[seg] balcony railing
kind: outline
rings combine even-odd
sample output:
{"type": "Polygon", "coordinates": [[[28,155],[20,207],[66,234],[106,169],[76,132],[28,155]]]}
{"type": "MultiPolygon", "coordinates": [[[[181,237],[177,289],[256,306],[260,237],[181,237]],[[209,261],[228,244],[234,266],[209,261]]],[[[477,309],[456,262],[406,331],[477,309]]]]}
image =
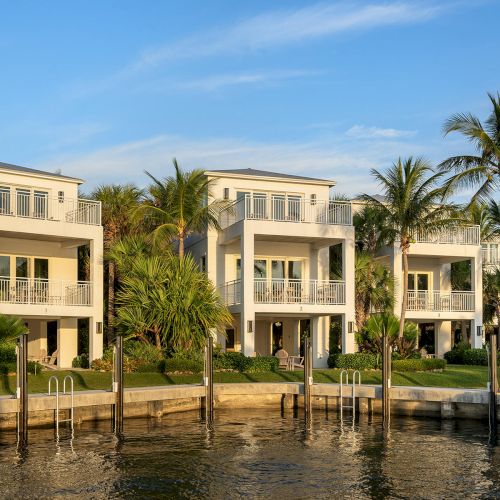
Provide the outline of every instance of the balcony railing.
{"type": "Polygon", "coordinates": [[[248,194],[222,210],[219,216],[219,224],[223,229],[242,220],[255,220],[281,222],[310,223],[334,225],[352,225],[352,210],[350,202],[306,200],[298,196],[261,196],[248,194]]]}
{"type": "Polygon", "coordinates": [[[417,243],[449,244],[462,245],[480,245],[480,228],[477,224],[471,226],[461,226],[453,227],[448,230],[444,230],[436,234],[431,235],[423,233],[419,233],[415,239],[417,243]]]}
{"type": "Polygon", "coordinates": [[[447,312],[473,312],[475,309],[475,292],[467,291],[440,292],[432,291],[407,291],[408,304],[407,311],[414,311],[447,312]]]}
{"type": "Polygon", "coordinates": [[[75,306],[92,306],[92,293],[93,285],[91,282],[79,281],[55,280],[45,279],[0,277],[0,303],[42,305],[75,306]]]}
{"type": "Polygon", "coordinates": [[[500,259],[498,253],[498,249],[496,248],[482,248],[482,261],[483,265],[497,266],[500,265],[500,259]]]}
{"type": "MultiPolygon", "coordinates": [[[[301,304],[324,305],[345,305],[345,281],[321,280],[268,279],[254,279],[254,302],[260,304],[301,304]]],[[[226,283],[220,287],[221,293],[224,299],[226,305],[233,305],[241,303],[241,280],[234,280],[226,283]]]]}
{"type": "Polygon", "coordinates": [[[61,221],[79,224],[94,225],[101,225],[101,203],[97,201],[81,199],[70,199],[63,196],[54,198],[49,196],[43,192],[33,192],[10,189],[4,186],[0,186],[0,215],[42,220],[61,221]]]}

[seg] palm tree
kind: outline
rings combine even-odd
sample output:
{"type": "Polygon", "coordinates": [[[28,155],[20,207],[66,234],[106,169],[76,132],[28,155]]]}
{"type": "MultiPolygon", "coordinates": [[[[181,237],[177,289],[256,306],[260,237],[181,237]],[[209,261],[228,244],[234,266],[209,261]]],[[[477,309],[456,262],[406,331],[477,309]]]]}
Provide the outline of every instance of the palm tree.
{"type": "Polygon", "coordinates": [[[22,320],[16,317],[7,315],[0,314],[0,342],[7,342],[13,340],[28,331],[22,320]]]}
{"type": "MultiPolygon", "coordinates": [[[[115,242],[127,235],[132,234],[138,231],[140,225],[135,214],[142,194],[142,191],[132,184],[120,185],[104,185],[100,186],[91,193],[91,198],[102,202],[102,223],[104,232],[103,236],[105,253],[109,250],[115,242]]],[[[114,261],[107,261],[107,290],[108,294],[107,323],[107,337],[108,341],[114,338],[115,295],[116,273],[114,261]]]]}
{"type": "Polygon", "coordinates": [[[483,309],[485,322],[490,323],[496,317],[498,326],[500,323],[500,269],[497,268],[493,271],[483,271],[483,309]]]}
{"type": "Polygon", "coordinates": [[[180,259],[184,257],[185,241],[188,236],[194,232],[200,232],[209,227],[219,229],[218,214],[224,203],[216,200],[209,201],[211,197],[210,188],[212,181],[207,179],[203,170],[197,169],[185,172],[180,167],[174,157],[173,162],[176,174],[161,181],[146,171],[147,175],[152,179],[153,183],[148,189],[148,195],[141,209],[145,213],[146,219],[153,228],[153,234],[155,239],[161,236],[166,236],[169,241],[173,239],[178,241],[178,251],[180,259]]]}
{"type": "Polygon", "coordinates": [[[490,198],[500,185],[500,94],[495,95],[488,93],[492,108],[491,112],[484,125],[477,117],[469,113],[460,113],[452,115],[444,124],[443,129],[445,136],[453,132],[458,132],[467,138],[473,145],[476,151],[476,155],[463,155],[451,157],[441,163],[438,167],[444,172],[451,172],[455,175],[447,180],[445,194],[450,193],[457,188],[471,188],[477,190],[470,201],[478,199],[483,200],[490,198]]]}
{"type": "Polygon", "coordinates": [[[365,252],[356,252],[355,263],[355,313],[357,328],[358,332],[363,328],[372,311],[379,312],[386,312],[393,308],[394,300],[394,279],[389,269],[379,262],[372,256],[365,252]]]}
{"type": "Polygon", "coordinates": [[[356,242],[356,247],[361,251],[369,253],[371,255],[375,255],[377,251],[384,245],[384,221],[379,210],[369,205],[365,205],[360,211],[354,214],[353,220],[353,224],[355,228],[356,242]]]}
{"type": "Polygon", "coordinates": [[[440,203],[443,198],[443,188],[437,185],[443,173],[434,174],[430,165],[421,158],[414,159],[410,157],[404,160],[399,159],[384,174],[372,168],[371,173],[379,183],[384,197],[383,201],[366,194],[361,198],[370,203],[370,206],[379,211],[384,221],[384,228],[388,241],[393,242],[398,241],[402,253],[403,267],[403,296],[401,308],[399,331],[399,338],[403,336],[407,303],[408,279],[408,255],[411,244],[419,234],[432,235],[438,233],[445,227],[451,224],[450,213],[454,207],[440,203]]]}

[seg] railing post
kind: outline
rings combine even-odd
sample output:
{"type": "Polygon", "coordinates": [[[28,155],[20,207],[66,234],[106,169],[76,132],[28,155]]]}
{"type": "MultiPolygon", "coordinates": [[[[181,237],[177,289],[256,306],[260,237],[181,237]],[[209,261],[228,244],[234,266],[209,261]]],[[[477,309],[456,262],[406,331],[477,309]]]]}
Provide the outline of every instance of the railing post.
{"type": "Polygon", "coordinates": [[[213,338],[210,332],[209,332],[206,339],[205,349],[204,370],[205,401],[204,407],[205,411],[205,421],[210,424],[213,420],[214,412],[214,401],[213,378],[213,338]]]}
{"type": "Polygon", "coordinates": [[[28,405],[28,383],[27,370],[28,332],[20,335],[17,348],[17,394],[16,394],[18,401],[18,445],[22,447],[26,446],[28,442],[28,414],[29,410],[28,405]]]}
{"type": "Polygon", "coordinates": [[[383,429],[388,429],[390,425],[390,398],[391,376],[391,351],[387,335],[383,334],[382,357],[382,402],[383,424],[383,429]]]}
{"type": "Polygon", "coordinates": [[[304,387],[304,404],[305,414],[306,420],[310,419],[312,415],[312,387],[313,383],[312,362],[312,348],[311,343],[309,337],[306,337],[304,343],[304,387]]]}
{"type": "Polygon", "coordinates": [[[497,426],[497,395],[498,389],[497,366],[497,334],[493,331],[490,336],[490,371],[489,375],[490,380],[489,387],[489,420],[490,436],[496,436],[497,426]]]}
{"type": "Polygon", "coordinates": [[[113,390],[116,394],[116,398],[114,408],[114,433],[119,437],[123,435],[123,419],[124,397],[124,377],[123,354],[123,337],[120,335],[116,337],[114,363],[114,375],[113,390]]]}

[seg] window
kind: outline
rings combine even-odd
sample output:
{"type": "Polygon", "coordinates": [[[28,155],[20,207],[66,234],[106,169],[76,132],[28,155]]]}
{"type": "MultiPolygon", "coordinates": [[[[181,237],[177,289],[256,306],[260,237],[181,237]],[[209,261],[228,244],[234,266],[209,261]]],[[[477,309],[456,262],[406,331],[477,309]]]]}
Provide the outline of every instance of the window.
{"type": "Polygon", "coordinates": [[[224,192],[223,190],[224,195],[223,196],[224,200],[229,200],[229,188],[224,188],[224,192]]]}
{"type": "Polygon", "coordinates": [[[8,256],[0,256],[0,277],[10,277],[10,257],[8,256]]]}
{"type": "Polygon", "coordinates": [[[28,278],[28,258],[26,257],[16,257],[16,278],[28,278]]]}
{"type": "Polygon", "coordinates": [[[248,214],[251,212],[249,204],[251,200],[250,199],[250,192],[244,192],[238,191],[236,198],[237,202],[236,207],[236,219],[239,220],[244,219],[246,214],[248,214]]]}
{"type": "Polygon", "coordinates": [[[430,277],[431,273],[414,272],[410,272],[408,276],[408,290],[413,291],[429,291],[430,287],[430,281],[431,283],[430,277]]]}
{"type": "Polygon", "coordinates": [[[317,199],[316,194],[311,194],[310,198],[310,202],[311,206],[314,206],[316,203],[317,199]]]}
{"type": "Polygon", "coordinates": [[[48,215],[48,193],[41,191],[34,191],[34,195],[33,199],[34,205],[34,212],[33,216],[36,218],[46,219],[48,215]]]}
{"type": "Polygon", "coordinates": [[[236,261],[236,278],[237,280],[241,280],[241,260],[239,257],[236,261]]]}
{"type": "Polygon", "coordinates": [[[235,330],[233,329],[226,329],[226,349],[234,349],[235,345],[235,330]]]}
{"type": "Polygon", "coordinates": [[[11,213],[10,202],[10,188],[2,186],[0,186],[0,214],[8,215],[11,213]]]}
{"type": "Polygon", "coordinates": [[[253,193],[253,217],[259,219],[263,219],[266,217],[266,213],[267,195],[264,193],[253,193]]]}
{"type": "Polygon", "coordinates": [[[272,275],[272,279],[284,279],[285,277],[285,261],[283,260],[272,260],[271,263],[272,275]]]}
{"type": "Polygon", "coordinates": [[[285,196],[281,195],[273,194],[271,200],[272,198],[272,208],[273,220],[284,221],[286,216],[285,211],[285,196]]]}
{"type": "Polygon", "coordinates": [[[300,280],[302,277],[302,261],[288,261],[288,278],[291,279],[295,279],[300,280]]]}
{"type": "Polygon", "coordinates": [[[16,189],[16,210],[18,216],[26,217],[30,217],[30,191],[26,189],[16,189]]]}
{"type": "Polygon", "coordinates": [[[263,279],[267,278],[267,261],[264,259],[255,259],[254,262],[254,278],[263,279]]]}
{"type": "Polygon", "coordinates": [[[34,261],[34,278],[39,279],[47,280],[49,276],[48,263],[48,259],[35,258],[34,261]]]}

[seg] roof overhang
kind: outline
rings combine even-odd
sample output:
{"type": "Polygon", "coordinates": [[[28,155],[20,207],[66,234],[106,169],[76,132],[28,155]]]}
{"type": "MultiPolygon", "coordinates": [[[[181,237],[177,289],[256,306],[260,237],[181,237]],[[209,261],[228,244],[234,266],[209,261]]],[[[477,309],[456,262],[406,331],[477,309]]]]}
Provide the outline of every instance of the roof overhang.
{"type": "Polygon", "coordinates": [[[252,180],[258,180],[271,181],[285,183],[292,183],[304,185],[304,184],[311,185],[318,185],[332,187],[336,185],[336,182],[332,180],[314,179],[315,180],[296,178],[290,178],[271,176],[255,175],[251,175],[230,173],[209,171],[205,171],[204,173],[207,177],[222,178],[247,179],[252,180]]]}

